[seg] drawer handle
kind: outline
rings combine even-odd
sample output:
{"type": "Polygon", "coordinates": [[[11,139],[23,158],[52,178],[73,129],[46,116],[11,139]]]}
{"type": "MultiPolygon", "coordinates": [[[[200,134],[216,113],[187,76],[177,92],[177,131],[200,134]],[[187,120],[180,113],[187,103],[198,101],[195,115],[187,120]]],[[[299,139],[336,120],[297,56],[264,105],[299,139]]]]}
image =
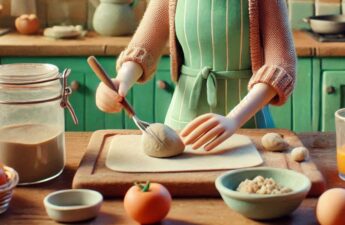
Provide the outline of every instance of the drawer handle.
{"type": "Polygon", "coordinates": [[[336,90],[334,86],[329,86],[326,88],[326,92],[329,94],[333,94],[337,91],[336,90]]]}
{"type": "Polygon", "coordinates": [[[78,81],[74,80],[75,81],[72,81],[70,85],[73,92],[74,91],[78,91],[78,90],[80,87],[80,85],[78,81]]]}
{"type": "Polygon", "coordinates": [[[157,87],[163,90],[167,90],[169,86],[166,81],[161,80],[157,80],[156,84],[157,82],[157,87]]]}

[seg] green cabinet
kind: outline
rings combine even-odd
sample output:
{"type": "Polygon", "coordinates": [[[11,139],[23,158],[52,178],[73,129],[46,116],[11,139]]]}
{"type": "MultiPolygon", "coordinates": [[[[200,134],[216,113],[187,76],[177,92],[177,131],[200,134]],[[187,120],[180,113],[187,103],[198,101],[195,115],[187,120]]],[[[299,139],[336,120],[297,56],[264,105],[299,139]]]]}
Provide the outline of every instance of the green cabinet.
{"type": "Polygon", "coordinates": [[[312,131],[334,131],[334,114],[337,109],[345,107],[345,58],[298,58],[296,84],[292,95],[287,103],[280,107],[270,106],[275,123],[277,128],[286,128],[291,129],[297,132],[312,131]]]}
{"type": "MultiPolygon", "coordinates": [[[[298,58],[296,84],[293,94],[283,106],[270,106],[271,111],[277,128],[286,128],[299,132],[320,130],[325,131],[334,130],[334,112],[340,108],[345,107],[345,58],[298,58]]],[[[131,119],[126,116],[124,112],[111,114],[103,113],[96,107],[95,100],[95,94],[99,81],[87,64],[86,57],[0,57],[1,64],[14,63],[49,63],[57,65],[61,71],[65,68],[72,68],[72,73],[68,79],[69,85],[73,87],[73,93],[70,97],[70,101],[74,108],[79,119],[79,125],[75,126],[68,111],[65,112],[66,124],[66,130],[71,131],[92,131],[100,129],[137,129],[131,119]]],[[[151,122],[163,122],[171,100],[174,88],[174,84],[170,78],[170,61],[168,55],[161,58],[156,74],[152,79],[144,84],[138,84],[133,87],[128,94],[127,99],[131,103],[141,119],[151,122]]],[[[97,57],[108,73],[115,76],[115,71],[116,57],[97,57]]]]}
{"type": "Polygon", "coordinates": [[[312,98],[312,78],[313,74],[312,65],[312,58],[299,58],[297,65],[297,74],[296,79],[295,88],[292,95],[284,105],[280,106],[269,106],[275,123],[276,128],[282,128],[289,129],[300,132],[304,131],[308,131],[312,130],[312,106],[311,102],[312,98]]]}
{"type": "MultiPolygon", "coordinates": [[[[134,123],[126,116],[124,112],[110,114],[101,112],[96,106],[95,99],[95,94],[99,81],[87,64],[86,57],[2,57],[0,61],[2,64],[17,63],[49,63],[58,66],[61,72],[65,68],[71,68],[72,72],[68,79],[69,85],[73,87],[73,92],[69,99],[74,108],[79,120],[79,124],[75,126],[72,119],[67,110],[65,112],[65,122],[67,131],[92,131],[100,129],[137,129],[134,123]]],[[[143,84],[138,84],[133,87],[127,97],[128,101],[131,103],[141,119],[151,122],[159,121],[160,122],[164,121],[165,114],[171,98],[174,86],[170,79],[169,61],[169,57],[162,57],[158,67],[157,73],[152,80],[143,84]]],[[[98,59],[108,73],[115,76],[115,67],[116,61],[115,57],[98,57],[98,59]]]]}
{"type": "Polygon", "coordinates": [[[335,111],[341,108],[345,108],[345,58],[325,58],[321,60],[320,85],[319,91],[320,101],[320,123],[319,130],[324,131],[335,131],[335,126],[334,115],[335,111]]]}
{"type": "Polygon", "coordinates": [[[345,107],[345,71],[327,71],[322,73],[322,79],[323,77],[322,94],[322,131],[327,131],[336,129],[335,128],[334,115],[335,111],[341,108],[345,107]]]}

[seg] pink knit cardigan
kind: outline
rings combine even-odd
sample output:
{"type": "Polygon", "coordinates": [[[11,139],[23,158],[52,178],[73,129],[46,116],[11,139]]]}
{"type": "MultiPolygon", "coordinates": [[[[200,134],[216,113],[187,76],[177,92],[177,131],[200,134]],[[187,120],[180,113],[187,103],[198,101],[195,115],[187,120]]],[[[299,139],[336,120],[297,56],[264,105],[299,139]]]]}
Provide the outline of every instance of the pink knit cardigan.
{"type": "MultiPolygon", "coordinates": [[[[251,89],[256,83],[266,83],[275,89],[277,95],[271,102],[271,104],[280,105],[286,102],[294,87],[296,71],[296,55],[291,32],[289,28],[287,10],[286,4],[285,0],[249,0],[250,42],[251,62],[253,75],[247,88],[251,89]]],[[[117,70],[125,61],[133,61],[141,65],[144,72],[138,82],[144,82],[151,78],[155,71],[160,57],[164,48],[169,40],[170,47],[171,67],[171,77],[173,81],[177,81],[183,59],[182,50],[176,38],[175,27],[175,16],[177,0],[150,0],[150,3],[140,24],[137,30],[128,46],[120,55],[117,62],[117,70]]]]}

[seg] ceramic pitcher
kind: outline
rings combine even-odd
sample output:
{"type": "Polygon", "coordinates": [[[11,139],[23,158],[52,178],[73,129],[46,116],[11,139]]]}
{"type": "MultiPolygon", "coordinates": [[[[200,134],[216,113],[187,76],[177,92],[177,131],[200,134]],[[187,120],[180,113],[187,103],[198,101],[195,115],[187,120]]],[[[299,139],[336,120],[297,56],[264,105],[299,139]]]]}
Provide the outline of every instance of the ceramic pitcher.
{"type": "Polygon", "coordinates": [[[135,31],[137,24],[134,13],[132,9],[136,4],[138,0],[100,0],[100,5],[96,8],[93,19],[93,26],[96,32],[102,35],[107,36],[119,36],[132,34],[135,31]]]}

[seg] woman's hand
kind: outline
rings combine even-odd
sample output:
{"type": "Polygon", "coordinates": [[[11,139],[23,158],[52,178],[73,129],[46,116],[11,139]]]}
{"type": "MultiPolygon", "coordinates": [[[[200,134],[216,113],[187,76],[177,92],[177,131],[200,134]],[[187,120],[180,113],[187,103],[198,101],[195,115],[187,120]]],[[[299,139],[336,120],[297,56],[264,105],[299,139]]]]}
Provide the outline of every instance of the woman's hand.
{"type": "Polygon", "coordinates": [[[127,94],[130,89],[140,77],[143,71],[139,64],[129,61],[122,65],[116,78],[112,80],[115,85],[118,89],[118,94],[108,87],[102,82],[99,85],[96,92],[96,104],[99,109],[105,112],[111,113],[116,112],[120,112],[122,109],[121,101],[127,94]]]}
{"type": "Polygon", "coordinates": [[[181,135],[184,141],[185,145],[192,145],[192,149],[197,149],[204,145],[204,149],[207,151],[211,151],[220,144],[235,133],[235,132],[239,127],[239,123],[234,119],[220,115],[211,113],[210,113],[199,116],[191,122],[182,130],[181,135]]]}

